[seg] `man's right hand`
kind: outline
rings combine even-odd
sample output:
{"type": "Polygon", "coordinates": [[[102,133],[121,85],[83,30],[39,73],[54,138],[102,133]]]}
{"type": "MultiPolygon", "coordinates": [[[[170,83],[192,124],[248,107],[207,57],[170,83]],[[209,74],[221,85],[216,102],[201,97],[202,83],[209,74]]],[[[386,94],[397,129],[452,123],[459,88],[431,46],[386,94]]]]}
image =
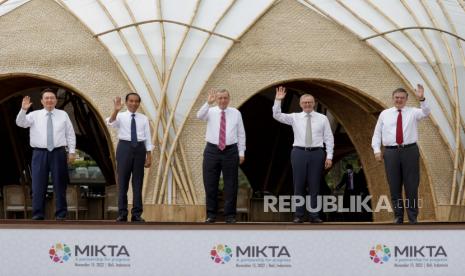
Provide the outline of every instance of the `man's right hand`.
{"type": "Polygon", "coordinates": [[[114,110],[119,112],[122,108],[123,104],[122,103],[121,97],[116,97],[114,100],[114,110]]]}
{"type": "Polygon", "coordinates": [[[275,100],[281,101],[282,100],[283,100],[286,94],[286,90],[285,87],[281,86],[280,85],[277,89],[276,87],[276,93],[275,100]]]}
{"type": "Polygon", "coordinates": [[[376,161],[381,162],[382,162],[382,153],[381,152],[379,153],[375,153],[375,157],[376,161]]]}
{"type": "Polygon", "coordinates": [[[22,101],[22,105],[21,108],[26,111],[31,107],[32,103],[29,96],[25,96],[22,101]]]}
{"type": "Polygon", "coordinates": [[[207,102],[208,100],[208,105],[212,105],[216,100],[216,96],[217,92],[216,90],[212,88],[209,92],[207,102]]]}

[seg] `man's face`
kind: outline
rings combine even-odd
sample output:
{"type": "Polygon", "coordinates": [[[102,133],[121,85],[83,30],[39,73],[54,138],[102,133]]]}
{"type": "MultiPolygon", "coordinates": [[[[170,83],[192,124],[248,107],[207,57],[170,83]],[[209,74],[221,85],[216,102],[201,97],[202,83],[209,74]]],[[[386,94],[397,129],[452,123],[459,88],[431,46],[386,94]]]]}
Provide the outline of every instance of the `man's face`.
{"type": "Polygon", "coordinates": [[[304,96],[303,95],[300,99],[300,106],[304,112],[309,113],[313,111],[315,105],[315,101],[313,97],[314,96],[308,95],[304,96]]]}
{"type": "Polygon", "coordinates": [[[402,92],[395,92],[392,97],[394,106],[398,109],[402,109],[406,104],[408,99],[408,95],[406,93],[402,92]]]}
{"type": "Polygon", "coordinates": [[[218,94],[217,92],[216,100],[219,108],[222,109],[222,110],[227,108],[229,104],[230,99],[229,94],[228,92],[219,92],[218,94]]]}
{"type": "Polygon", "coordinates": [[[42,96],[41,100],[41,104],[43,105],[46,110],[50,111],[54,109],[57,103],[57,99],[54,93],[50,92],[45,92],[42,96]]]}
{"type": "Polygon", "coordinates": [[[139,107],[140,105],[140,100],[138,96],[136,95],[129,95],[126,102],[127,109],[132,113],[135,113],[139,107]]]}

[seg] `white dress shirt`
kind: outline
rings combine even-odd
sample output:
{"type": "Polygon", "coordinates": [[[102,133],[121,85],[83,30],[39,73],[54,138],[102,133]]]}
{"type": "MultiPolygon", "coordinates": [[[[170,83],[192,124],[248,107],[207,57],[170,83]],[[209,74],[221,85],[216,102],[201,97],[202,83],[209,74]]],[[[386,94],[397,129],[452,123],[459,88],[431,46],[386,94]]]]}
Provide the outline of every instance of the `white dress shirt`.
{"type": "MultiPolygon", "coordinates": [[[[334,139],[328,118],[324,115],[313,111],[310,112],[312,129],[312,143],[310,147],[323,147],[323,142],[326,146],[326,151],[327,155],[326,159],[332,160],[334,145],[334,139]]],[[[281,101],[275,100],[273,107],[273,118],[282,123],[287,124],[292,126],[294,135],[294,141],[293,146],[304,147],[309,147],[305,143],[307,120],[306,113],[304,112],[287,114],[281,112],[281,101]]]]}
{"type": "MultiPolygon", "coordinates": [[[[226,127],[226,145],[231,145],[237,143],[239,152],[239,156],[243,157],[246,149],[245,140],[246,142],[246,137],[241,114],[236,108],[228,107],[225,109],[226,127]]],[[[207,121],[206,137],[206,141],[213,144],[218,145],[219,143],[219,138],[221,115],[221,109],[217,106],[210,108],[207,101],[200,109],[197,114],[197,118],[204,121],[207,121]]]]}
{"type": "MultiPolygon", "coordinates": [[[[385,146],[397,146],[396,139],[396,135],[398,111],[397,107],[392,107],[381,112],[378,119],[372,139],[372,147],[375,154],[381,152],[381,144],[385,146]]],[[[428,116],[432,112],[424,100],[420,104],[421,108],[405,107],[401,109],[402,117],[403,140],[404,144],[409,144],[416,143],[418,139],[417,124],[418,121],[428,116]]]]}
{"type": "MultiPolygon", "coordinates": [[[[21,109],[16,118],[16,123],[19,127],[26,128],[30,128],[30,146],[34,148],[47,148],[47,135],[48,111],[45,109],[34,111],[27,114],[25,110],[21,109]]],[[[50,112],[52,112],[53,133],[54,147],[58,147],[67,146],[69,153],[75,153],[76,143],[76,138],[72,123],[68,115],[64,110],[54,109],[50,112]]]]}
{"type": "MultiPolygon", "coordinates": [[[[125,111],[117,114],[115,121],[110,123],[110,117],[106,118],[107,125],[112,127],[118,129],[118,139],[126,141],[131,141],[131,126],[132,116],[130,111],[125,111]]],[[[149,121],[147,117],[143,114],[136,112],[135,117],[137,137],[138,142],[145,142],[146,151],[152,151],[153,147],[151,140],[151,135],[149,121]]]]}

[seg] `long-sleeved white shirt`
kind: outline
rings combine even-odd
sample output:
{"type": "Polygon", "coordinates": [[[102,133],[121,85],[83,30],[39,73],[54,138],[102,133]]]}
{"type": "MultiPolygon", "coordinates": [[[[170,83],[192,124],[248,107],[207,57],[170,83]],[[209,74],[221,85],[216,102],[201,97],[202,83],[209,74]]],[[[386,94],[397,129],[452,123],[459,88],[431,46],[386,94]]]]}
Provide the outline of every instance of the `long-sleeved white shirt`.
{"type": "MultiPolygon", "coordinates": [[[[397,126],[398,108],[392,107],[381,112],[378,119],[372,139],[372,147],[375,154],[381,152],[381,144],[385,146],[396,146],[396,132],[397,126]]],[[[421,108],[405,107],[401,109],[402,117],[403,140],[404,144],[409,144],[416,143],[418,139],[417,122],[429,115],[431,111],[425,100],[420,103],[421,108]]]]}
{"type": "MultiPolygon", "coordinates": [[[[239,156],[243,157],[245,153],[246,147],[246,136],[241,114],[236,108],[228,107],[225,109],[226,123],[226,145],[229,145],[237,143],[239,152],[239,156]]],[[[221,115],[221,109],[217,106],[213,107],[209,107],[208,103],[205,103],[200,109],[197,114],[197,118],[204,121],[207,121],[206,137],[206,141],[210,143],[218,145],[219,143],[219,138],[221,115]]]]}
{"type": "MultiPolygon", "coordinates": [[[[131,141],[131,126],[132,116],[130,111],[123,112],[119,112],[116,117],[115,121],[110,123],[110,117],[106,118],[107,125],[112,127],[118,129],[118,139],[126,141],[131,141]]],[[[147,117],[143,114],[136,112],[135,117],[137,138],[138,142],[144,142],[147,151],[152,151],[153,147],[151,140],[151,135],[149,122],[147,117]]]]}
{"type": "MultiPolygon", "coordinates": [[[[34,111],[27,114],[25,110],[21,109],[16,118],[16,123],[19,127],[26,128],[30,128],[30,146],[34,148],[47,148],[47,135],[48,111],[45,109],[34,111]]],[[[68,115],[64,110],[54,109],[50,112],[52,112],[53,133],[54,147],[58,147],[67,146],[69,153],[75,153],[76,143],[76,138],[72,123],[68,115]]]]}
{"type": "MultiPolygon", "coordinates": [[[[332,160],[333,156],[334,142],[334,138],[328,118],[324,115],[314,111],[310,113],[311,118],[312,132],[312,142],[311,147],[323,147],[323,142],[326,146],[327,157],[325,158],[332,160]]],[[[292,126],[294,135],[294,141],[293,146],[308,147],[305,143],[307,120],[306,113],[304,112],[286,114],[281,112],[281,101],[275,100],[272,110],[273,110],[273,118],[282,123],[287,124],[292,126]]]]}

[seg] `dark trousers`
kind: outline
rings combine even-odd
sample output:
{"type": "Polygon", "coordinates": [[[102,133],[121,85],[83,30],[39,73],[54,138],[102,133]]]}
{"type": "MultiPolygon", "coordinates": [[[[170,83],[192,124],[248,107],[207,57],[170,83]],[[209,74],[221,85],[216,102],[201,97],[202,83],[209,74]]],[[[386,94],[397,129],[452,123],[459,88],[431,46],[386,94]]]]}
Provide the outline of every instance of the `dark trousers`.
{"type": "Polygon", "coordinates": [[[405,201],[408,217],[410,221],[415,221],[418,214],[418,197],[419,175],[419,150],[416,145],[408,148],[392,149],[385,149],[384,156],[384,163],[390,190],[391,198],[393,205],[394,213],[396,217],[403,218],[404,214],[404,202],[402,192],[402,185],[404,185],[407,200],[405,201]]]}
{"type": "MultiPolygon", "coordinates": [[[[311,200],[310,205],[313,210],[317,207],[317,197],[319,193],[320,185],[324,164],[325,153],[323,149],[318,149],[311,151],[296,148],[291,151],[291,160],[293,175],[294,195],[305,197],[308,194],[311,200]]],[[[305,206],[300,206],[296,208],[295,217],[302,218],[305,213],[305,206]]],[[[311,218],[319,218],[318,212],[310,212],[309,214],[311,218]]]]}
{"type": "Polygon", "coordinates": [[[235,217],[236,213],[236,207],[238,187],[238,176],[239,156],[237,144],[227,146],[222,152],[217,146],[213,144],[207,143],[204,151],[203,168],[203,177],[206,196],[206,205],[207,217],[212,218],[216,218],[218,203],[218,186],[221,172],[223,173],[224,187],[224,217],[235,217]]]}
{"type": "Polygon", "coordinates": [[[67,159],[67,154],[64,147],[59,147],[50,152],[46,149],[33,149],[31,169],[32,171],[32,217],[45,217],[45,200],[49,177],[49,173],[51,172],[51,179],[53,184],[55,203],[55,217],[65,218],[67,214],[66,189],[69,182],[67,159]]]}
{"type": "Polygon", "coordinates": [[[128,215],[128,203],[127,194],[129,186],[129,181],[132,175],[133,205],[131,212],[133,217],[141,216],[143,211],[142,200],[142,190],[144,174],[144,166],[146,158],[146,148],[144,142],[139,142],[136,147],[132,147],[130,141],[126,141],[120,140],[118,144],[116,153],[117,167],[117,173],[119,189],[118,202],[119,215],[125,217],[128,215]]]}

